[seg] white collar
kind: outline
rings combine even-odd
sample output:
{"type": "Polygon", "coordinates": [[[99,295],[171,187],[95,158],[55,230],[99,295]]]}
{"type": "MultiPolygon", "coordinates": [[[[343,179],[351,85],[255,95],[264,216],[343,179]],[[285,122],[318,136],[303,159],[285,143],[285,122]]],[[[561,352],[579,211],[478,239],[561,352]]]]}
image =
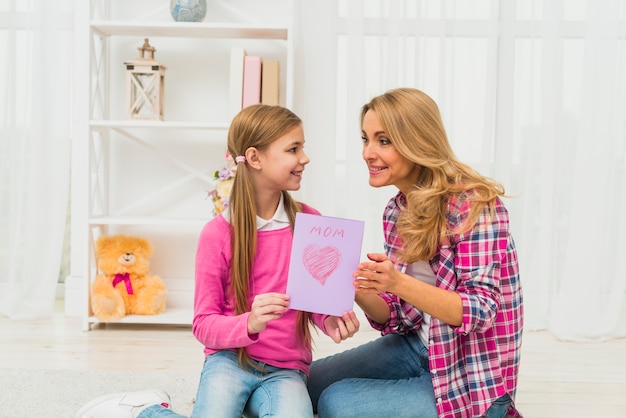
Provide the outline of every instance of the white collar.
{"type": "Polygon", "coordinates": [[[257,223],[257,230],[271,230],[283,228],[285,223],[289,224],[289,220],[284,207],[284,198],[282,192],[281,194],[278,206],[274,214],[271,219],[267,220],[263,219],[257,215],[256,219],[257,223]]]}
{"type": "MultiPolygon", "coordinates": [[[[278,206],[274,214],[270,220],[266,220],[256,215],[257,230],[270,230],[279,229],[285,227],[285,224],[289,224],[289,219],[285,210],[284,205],[284,198],[282,192],[281,194],[278,206]]],[[[222,214],[226,221],[230,223],[230,215],[229,210],[225,210],[222,214]]]]}

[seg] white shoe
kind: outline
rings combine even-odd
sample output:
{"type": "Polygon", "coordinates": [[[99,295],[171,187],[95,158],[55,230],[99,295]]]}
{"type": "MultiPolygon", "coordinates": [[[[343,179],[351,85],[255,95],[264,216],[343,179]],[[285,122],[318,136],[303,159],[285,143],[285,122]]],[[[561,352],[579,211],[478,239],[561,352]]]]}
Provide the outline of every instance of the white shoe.
{"type": "Polygon", "coordinates": [[[76,418],[136,418],[139,413],[149,406],[156,405],[160,405],[166,408],[170,409],[170,397],[165,391],[158,389],[153,390],[112,394],[99,397],[84,405],[76,414],[76,418]]]}

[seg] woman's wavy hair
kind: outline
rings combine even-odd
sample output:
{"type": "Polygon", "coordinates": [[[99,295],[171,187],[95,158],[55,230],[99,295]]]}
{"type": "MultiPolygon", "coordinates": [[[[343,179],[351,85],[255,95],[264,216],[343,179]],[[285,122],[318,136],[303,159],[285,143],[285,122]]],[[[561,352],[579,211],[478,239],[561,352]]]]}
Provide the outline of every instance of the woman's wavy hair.
{"type": "Polygon", "coordinates": [[[386,92],[374,98],[362,107],[360,119],[362,125],[365,114],[371,110],[376,113],[383,128],[392,144],[401,155],[418,166],[419,177],[413,188],[407,195],[407,210],[402,211],[397,222],[397,229],[405,247],[399,256],[406,262],[425,261],[434,257],[439,246],[447,241],[448,234],[466,232],[473,228],[485,206],[493,213],[496,197],[505,195],[504,186],[480,174],[470,167],[457,159],[449,143],[437,104],[425,92],[412,88],[398,88],[386,92]],[[455,196],[469,199],[471,204],[469,216],[455,231],[449,231],[446,216],[446,207],[450,199],[455,196]]]}
{"type": "MultiPolygon", "coordinates": [[[[228,208],[231,221],[231,238],[232,257],[230,274],[232,295],[235,300],[235,308],[237,316],[251,310],[250,290],[251,270],[255,260],[257,237],[255,193],[248,164],[238,164],[233,184],[228,208]]],[[[244,156],[247,149],[253,147],[262,152],[276,140],[302,124],[301,119],[291,111],[283,107],[259,104],[246,107],[235,116],[231,123],[228,133],[228,151],[233,157],[244,156]]],[[[310,313],[298,311],[298,325],[296,330],[298,341],[302,344],[311,345],[309,325],[312,320],[310,313]]],[[[286,191],[282,191],[283,203],[293,231],[296,213],[302,211],[302,206],[286,191]]],[[[238,348],[238,357],[241,365],[252,366],[245,348],[238,348]]]]}

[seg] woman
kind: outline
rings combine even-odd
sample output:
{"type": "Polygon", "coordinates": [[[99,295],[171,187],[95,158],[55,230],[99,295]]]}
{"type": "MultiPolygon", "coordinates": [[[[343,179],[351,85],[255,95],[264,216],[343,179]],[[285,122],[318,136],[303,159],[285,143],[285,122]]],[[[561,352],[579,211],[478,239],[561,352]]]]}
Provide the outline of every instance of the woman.
{"type": "Polygon", "coordinates": [[[515,245],[510,233],[508,214],[500,199],[505,188],[458,161],[450,147],[437,105],[430,97],[417,89],[399,88],[374,98],[361,111],[363,157],[369,169],[369,182],[372,187],[396,186],[399,192],[389,201],[384,213],[385,254],[368,254],[369,261],[361,263],[355,272],[356,300],[373,327],[381,331],[382,337],[354,349],[312,362],[309,380],[309,393],[320,418],[339,417],[488,417],[521,416],[514,405],[519,365],[523,318],[522,294],[515,245]]]}

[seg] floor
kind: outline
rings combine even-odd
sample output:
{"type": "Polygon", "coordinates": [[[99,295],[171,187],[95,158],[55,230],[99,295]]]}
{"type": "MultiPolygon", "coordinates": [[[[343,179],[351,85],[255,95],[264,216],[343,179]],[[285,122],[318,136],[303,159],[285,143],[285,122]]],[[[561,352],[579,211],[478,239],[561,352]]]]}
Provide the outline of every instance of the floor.
{"type": "MultiPolygon", "coordinates": [[[[82,331],[80,318],[63,316],[62,303],[54,317],[46,320],[16,321],[0,318],[0,368],[34,368],[88,370],[116,370],[198,372],[203,356],[201,347],[191,334],[189,326],[127,325],[101,325],[88,332],[82,331]]],[[[534,332],[526,331],[524,337],[517,403],[524,415],[532,418],[571,417],[626,417],[626,338],[601,343],[582,343],[560,342],[544,331],[534,332]]],[[[349,348],[376,337],[377,333],[370,329],[366,329],[338,346],[322,334],[316,337],[316,358],[349,348]]]]}

